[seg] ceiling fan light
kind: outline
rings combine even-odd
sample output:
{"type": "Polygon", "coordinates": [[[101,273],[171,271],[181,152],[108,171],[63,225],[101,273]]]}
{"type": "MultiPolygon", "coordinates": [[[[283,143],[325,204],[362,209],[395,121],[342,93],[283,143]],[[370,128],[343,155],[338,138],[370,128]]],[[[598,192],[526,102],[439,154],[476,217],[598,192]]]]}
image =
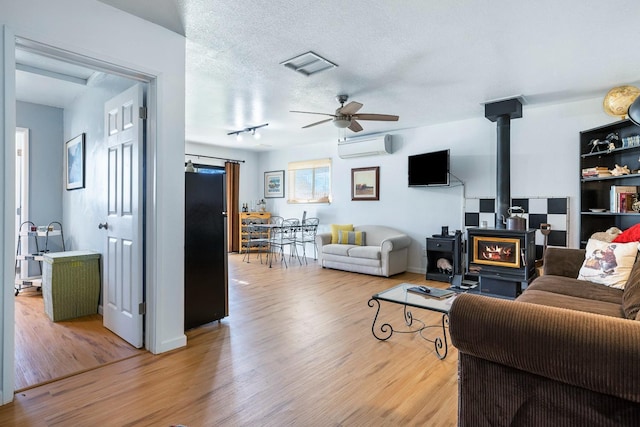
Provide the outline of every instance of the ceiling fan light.
{"type": "Polygon", "coordinates": [[[237,133],[236,135],[236,139],[238,142],[242,141],[243,138],[241,133],[237,133]]]}
{"type": "Polygon", "coordinates": [[[346,128],[351,125],[351,120],[346,118],[335,118],[333,121],[334,125],[339,128],[346,128]]]}
{"type": "Polygon", "coordinates": [[[346,142],[347,136],[346,138],[347,131],[346,133],[346,128],[342,128],[338,130],[338,142],[346,142]]]}

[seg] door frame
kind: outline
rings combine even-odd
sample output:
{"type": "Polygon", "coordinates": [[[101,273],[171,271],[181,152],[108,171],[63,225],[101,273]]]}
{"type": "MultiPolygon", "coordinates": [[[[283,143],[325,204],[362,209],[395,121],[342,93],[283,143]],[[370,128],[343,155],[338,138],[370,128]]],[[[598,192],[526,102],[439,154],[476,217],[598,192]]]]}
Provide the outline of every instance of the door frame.
{"type": "MultiPolygon", "coordinates": [[[[3,68],[4,79],[0,79],[0,96],[4,90],[5,104],[0,106],[0,113],[4,113],[0,129],[7,143],[0,158],[5,168],[4,181],[0,176],[0,184],[12,209],[6,209],[12,214],[1,213],[2,222],[0,237],[4,243],[4,256],[0,263],[5,283],[11,283],[13,279],[14,247],[16,230],[13,230],[15,221],[15,152],[16,107],[15,76],[16,67],[15,54],[16,48],[31,50],[69,62],[146,83],[146,93],[147,117],[144,133],[144,163],[139,175],[143,182],[144,199],[143,204],[143,238],[144,242],[142,266],[146,307],[146,315],[143,323],[144,333],[144,347],[147,351],[157,347],[157,332],[156,317],[158,293],[156,289],[157,279],[154,262],[157,258],[157,242],[155,231],[157,227],[157,108],[157,76],[141,71],[107,62],[75,52],[59,48],[17,35],[7,26],[0,25],[0,55],[4,55],[0,63],[3,68]]],[[[0,405],[12,402],[15,389],[15,342],[14,338],[15,318],[14,296],[12,287],[5,286],[0,295],[2,339],[0,346],[0,369],[2,373],[2,387],[0,391],[0,405]]]]}
{"type": "MultiPolygon", "coordinates": [[[[16,144],[19,135],[20,136],[22,145],[22,152],[20,158],[20,171],[15,172],[16,185],[21,182],[20,190],[16,187],[15,201],[18,202],[18,193],[20,193],[20,220],[16,220],[16,227],[13,228],[17,231],[19,227],[25,220],[29,218],[29,160],[30,132],[28,128],[16,127],[16,144]]],[[[20,269],[21,279],[28,277],[28,265],[26,261],[21,261],[20,269]]],[[[29,248],[29,238],[24,243],[28,249],[25,251],[23,245],[23,253],[33,253],[29,248]]],[[[17,146],[14,152],[16,162],[16,167],[18,167],[17,146]]],[[[15,241],[17,246],[18,235],[16,235],[15,241]]],[[[17,206],[14,211],[17,218],[17,206]]]]}

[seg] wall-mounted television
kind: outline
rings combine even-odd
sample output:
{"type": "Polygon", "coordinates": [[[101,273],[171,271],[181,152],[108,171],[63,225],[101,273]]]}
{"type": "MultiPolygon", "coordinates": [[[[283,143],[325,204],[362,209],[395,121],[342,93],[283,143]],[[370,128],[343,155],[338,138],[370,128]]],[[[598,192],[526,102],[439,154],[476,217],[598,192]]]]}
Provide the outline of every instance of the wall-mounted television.
{"type": "Polygon", "coordinates": [[[450,183],[450,175],[449,171],[450,163],[450,149],[408,156],[408,184],[410,187],[415,186],[448,186],[450,183]]]}

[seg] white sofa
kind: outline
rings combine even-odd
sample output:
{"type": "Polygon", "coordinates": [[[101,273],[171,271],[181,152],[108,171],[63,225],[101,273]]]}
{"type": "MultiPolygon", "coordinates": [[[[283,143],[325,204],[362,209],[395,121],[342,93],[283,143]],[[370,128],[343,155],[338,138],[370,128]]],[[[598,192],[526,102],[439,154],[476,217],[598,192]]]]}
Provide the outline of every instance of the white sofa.
{"type": "Polygon", "coordinates": [[[406,271],[408,263],[408,248],[411,243],[411,239],[408,235],[390,227],[374,225],[354,226],[354,231],[365,231],[365,246],[331,243],[331,233],[319,233],[316,237],[316,243],[318,250],[318,256],[322,267],[388,277],[406,271]]]}

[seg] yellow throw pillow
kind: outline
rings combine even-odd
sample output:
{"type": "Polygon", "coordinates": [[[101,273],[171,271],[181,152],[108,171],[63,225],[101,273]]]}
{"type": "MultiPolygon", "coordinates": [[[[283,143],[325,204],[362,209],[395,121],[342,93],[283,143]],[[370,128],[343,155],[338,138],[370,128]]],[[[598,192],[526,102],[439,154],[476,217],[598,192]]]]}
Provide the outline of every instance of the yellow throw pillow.
{"type": "Polygon", "coordinates": [[[353,224],[346,224],[342,225],[338,224],[331,224],[330,226],[332,238],[331,239],[331,244],[335,244],[339,242],[339,231],[353,231],[353,224]]]}
{"type": "Polygon", "coordinates": [[[362,231],[347,231],[339,230],[339,244],[347,244],[363,246],[366,244],[365,241],[366,233],[362,231]]]}

